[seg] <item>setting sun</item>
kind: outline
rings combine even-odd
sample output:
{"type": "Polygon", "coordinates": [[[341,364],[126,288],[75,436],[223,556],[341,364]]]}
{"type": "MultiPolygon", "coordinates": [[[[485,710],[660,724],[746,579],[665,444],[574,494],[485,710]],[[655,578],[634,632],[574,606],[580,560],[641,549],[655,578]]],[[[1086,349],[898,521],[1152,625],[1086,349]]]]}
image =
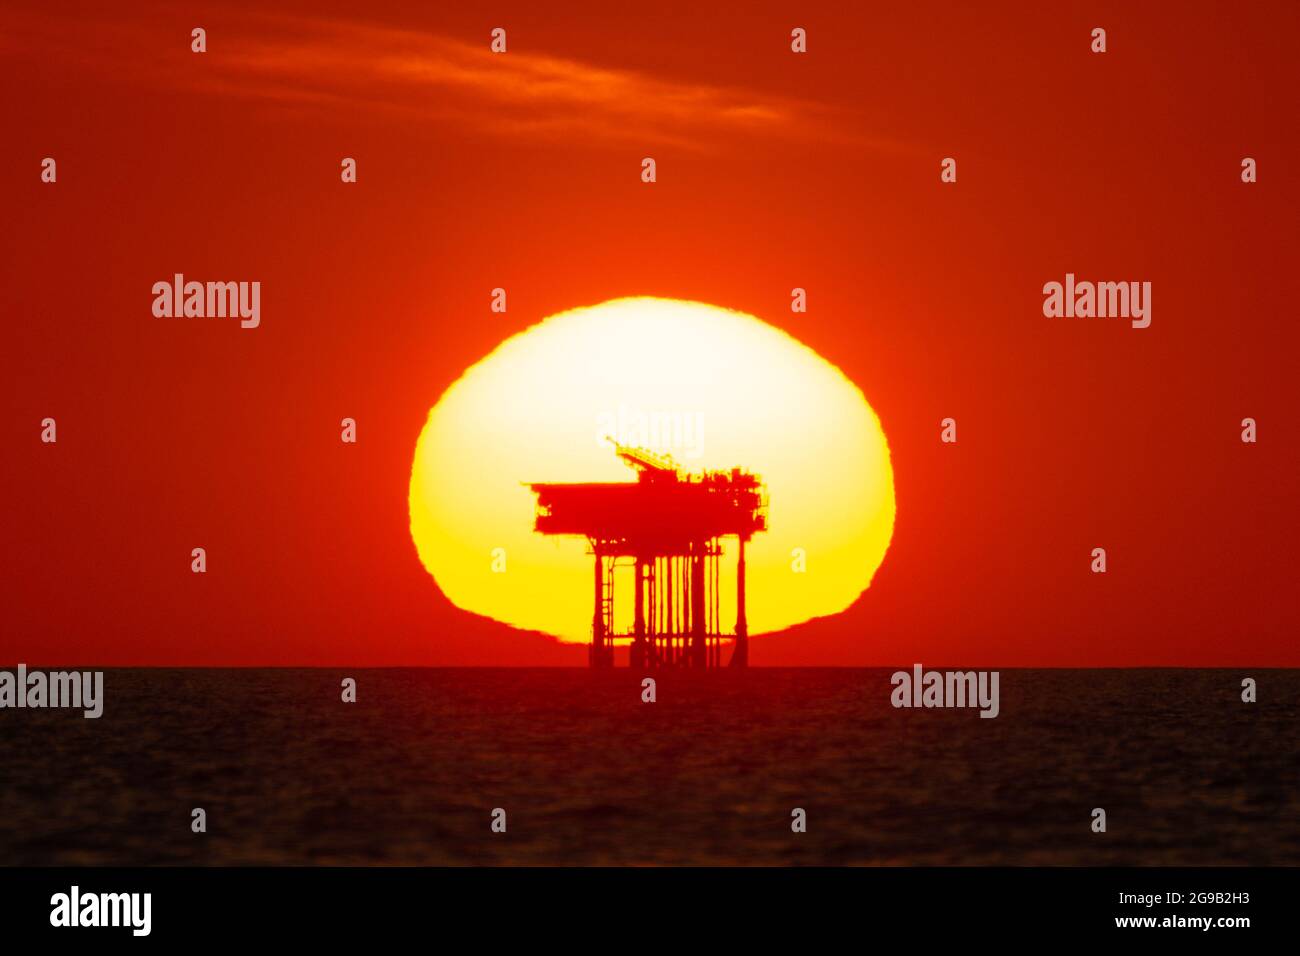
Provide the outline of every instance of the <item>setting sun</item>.
{"type": "MultiPolygon", "coordinates": [[[[769,632],[844,610],[867,588],[890,543],[895,507],[889,449],[879,422],[860,390],[834,366],[782,331],[752,316],[699,303],[635,297],[557,314],[509,339],[463,374],[434,405],[415,449],[409,498],[412,537],[423,563],[449,599],[463,609],[575,642],[591,635],[590,563],[583,540],[547,538],[533,531],[535,501],[526,482],[631,482],[635,478],[613,452],[608,439],[671,456],[684,471],[746,469],[761,476],[769,494],[768,530],[747,545],[750,632],[769,632]]],[[[722,621],[735,619],[734,590],[720,588],[722,621]]]]}

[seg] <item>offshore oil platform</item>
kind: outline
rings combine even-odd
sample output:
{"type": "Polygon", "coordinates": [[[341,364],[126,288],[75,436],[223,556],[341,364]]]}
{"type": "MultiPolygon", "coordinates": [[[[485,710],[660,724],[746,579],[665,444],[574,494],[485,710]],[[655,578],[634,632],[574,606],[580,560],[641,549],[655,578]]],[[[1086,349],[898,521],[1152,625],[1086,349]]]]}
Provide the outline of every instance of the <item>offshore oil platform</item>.
{"type": "Polygon", "coordinates": [[[737,537],[736,617],[730,667],[748,666],[745,546],[753,534],[767,529],[767,495],[758,477],[741,469],[684,473],[671,458],[610,440],[617,455],[638,473],[635,482],[567,483],[530,483],[538,499],[534,530],[542,534],[586,537],[594,560],[591,667],[613,667],[615,642],[629,642],[629,664],[635,668],[719,668],[722,664],[723,629],[719,611],[719,575],[723,537],[737,537]],[[614,613],[616,568],[632,570],[633,613],[630,633],[616,634],[614,613]]]}

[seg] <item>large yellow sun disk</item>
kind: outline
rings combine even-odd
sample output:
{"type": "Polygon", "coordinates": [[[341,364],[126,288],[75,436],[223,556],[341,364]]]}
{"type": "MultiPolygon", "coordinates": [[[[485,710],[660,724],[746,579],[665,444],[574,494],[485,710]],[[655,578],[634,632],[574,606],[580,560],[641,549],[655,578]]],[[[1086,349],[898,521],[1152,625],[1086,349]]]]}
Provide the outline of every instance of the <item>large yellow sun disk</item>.
{"type": "MultiPolygon", "coordinates": [[[[671,455],[687,470],[746,468],[761,476],[769,492],[769,528],[746,547],[750,633],[771,631],[844,610],[867,588],[890,543],[895,510],[892,470],[884,432],[860,390],[831,364],[785,333],[749,315],[699,303],[636,297],[560,313],[512,337],[464,373],[435,404],[416,445],[409,496],[412,537],[421,560],[448,598],[459,607],[509,624],[579,641],[590,640],[592,571],[586,541],[544,537],[533,532],[534,498],[524,482],[634,481],[635,475],[614,455],[605,435],[671,455]]],[[[727,630],[734,624],[734,539],[724,539],[721,616],[727,630]]]]}

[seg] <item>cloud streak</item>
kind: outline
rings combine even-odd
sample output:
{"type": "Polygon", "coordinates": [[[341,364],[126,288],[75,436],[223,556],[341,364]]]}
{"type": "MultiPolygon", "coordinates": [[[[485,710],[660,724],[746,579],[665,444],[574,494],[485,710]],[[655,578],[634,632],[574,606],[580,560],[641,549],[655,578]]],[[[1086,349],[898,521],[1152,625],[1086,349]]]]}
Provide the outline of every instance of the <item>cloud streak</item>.
{"type": "Polygon", "coordinates": [[[803,131],[838,138],[829,110],[819,105],[740,88],[688,82],[518,49],[505,54],[491,54],[486,37],[477,43],[430,33],[333,20],[291,20],[257,15],[236,28],[210,36],[202,68],[189,61],[188,39],[159,36],[157,26],[147,23],[56,24],[31,14],[24,20],[7,17],[15,31],[42,34],[38,44],[124,79],[202,89],[213,94],[246,97],[310,111],[341,113],[349,123],[370,114],[388,118],[397,113],[415,123],[460,125],[489,136],[566,140],[578,135],[596,143],[668,143],[703,149],[739,135],[790,138],[803,131]],[[159,56],[140,56],[141,49],[163,50],[159,56]]]}

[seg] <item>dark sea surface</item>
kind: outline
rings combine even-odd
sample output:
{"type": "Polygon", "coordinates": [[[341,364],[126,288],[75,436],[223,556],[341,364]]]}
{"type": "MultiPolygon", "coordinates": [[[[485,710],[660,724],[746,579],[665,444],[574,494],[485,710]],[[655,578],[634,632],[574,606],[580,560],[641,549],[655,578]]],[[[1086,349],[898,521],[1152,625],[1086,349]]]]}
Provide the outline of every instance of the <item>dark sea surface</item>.
{"type": "Polygon", "coordinates": [[[641,703],[641,673],[540,669],[108,670],[104,717],[87,721],[78,711],[0,710],[0,865],[167,864],[740,864],[1147,865],[1300,864],[1300,670],[1002,670],[1000,717],[981,720],[976,710],[893,709],[889,669],[753,669],[741,673],[658,674],[657,703],[641,703]],[[341,703],[340,680],[349,675],[358,681],[358,703],[341,703]],[[1240,701],[1243,676],[1257,679],[1259,703],[1240,701]],[[491,812],[499,806],[507,812],[507,833],[490,832],[491,812]],[[207,810],[208,832],[191,833],[193,807],[207,810]],[[807,810],[807,833],[791,833],[791,810],[807,810]],[[1107,833],[1090,831],[1094,807],[1107,810],[1107,833]]]}

